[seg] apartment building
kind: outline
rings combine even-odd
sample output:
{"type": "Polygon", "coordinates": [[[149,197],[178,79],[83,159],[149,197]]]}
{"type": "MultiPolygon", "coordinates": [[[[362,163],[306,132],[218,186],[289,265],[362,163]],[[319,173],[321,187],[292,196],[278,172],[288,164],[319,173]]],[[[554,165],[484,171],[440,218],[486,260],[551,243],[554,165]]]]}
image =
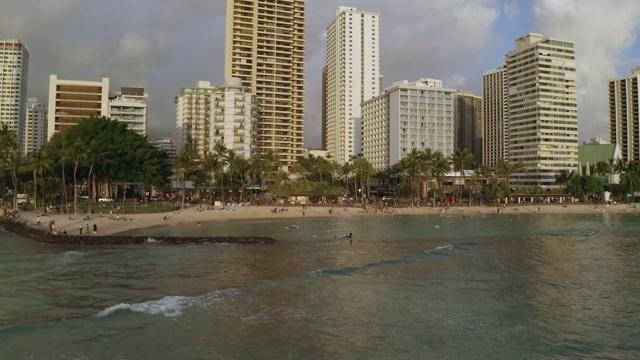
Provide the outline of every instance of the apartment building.
{"type": "Polygon", "coordinates": [[[482,164],[483,129],[482,114],[482,97],[474,95],[465,91],[457,91],[455,95],[455,140],[457,149],[467,149],[474,157],[475,164],[482,164]]]}
{"type": "Polygon", "coordinates": [[[109,99],[109,112],[108,116],[113,120],[126,123],[129,129],[143,136],[147,134],[147,103],[148,95],[143,87],[122,87],[120,92],[110,94],[109,99]]]}
{"type": "Polygon", "coordinates": [[[24,152],[27,153],[38,151],[42,149],[47,139],[47,108],[36,98],[29,98],[27,105],[27,119],[24,144],[24,152]]]}
{"type": "Polygon", "coordinates": [[[278,157],[283,170],[294,164],[304,151],[304,76],[305,54],[305,0],[227,0],[227,17],[225,63],[225,78],[235,77],[240,78],[250,93],[255,93],[258,99],[260,116],[258,122],[256,143],[258,152],[274,151],[278,157]]]}
{"type": "Polygon", "coordinates": [[[23,145],[25,142],[25,137],[27,117],[27,94],[29,59],[29,53],[26,46],[19,39],[5,39],[0,41],[0,123],[16,133],[18,139],[23,145]]]}
{"type": "Polygon", "coordinates": [[[246,87],[242,83],[241,79],[235,78],[230,78],[225,80],[225,85],[219,87],[217,92],[210,97],[209,107],[210,121],[210,133],[211,137],[209,145],[209,151],[214,153],[216,145],[221,145],[228,149],[233,150],[236,155],[248,160],[255,151],[255,145],[254,141],[258,116],[258,103],[255,94],[249,93],[246,87]]]}
{"type": "Polygon", "coordinates": [[[508,133],[508,162],[522,161],[527,170],[512,177],[513,186],[525,187],[532,186],[555,187],[555,176],[562,170],[578,170],[578,122],[576,88],[576,64],[574,42],[553,38],[545,38],[539,34],[529,33],[516,39],[516,49],[506,54],[505,69],[507,89],[508,133]]]}
{"type": "Polygon", "coordinates": [[[362,152],[364,157],[371,162],[376,170],[384,170],[398,162],[414,149],[422,150],[428,148],[434,151],[440,151],[446,156],[450,156],[454,150],[455,123],[454,112],[455,89],[442,88],[442,81],[431,79],[421,79],[415,82],[401,81],[386,89],[383,94],[366,101],[362,105],[362,152]]]}
{"type": "Polygon", "coordinates": [[[324,124],[325,144],[323,144],[330,155],[340,164],[347,162],[358,152],[361,122],[361,103],[380,94],[380,48],[379,44],[380,34],[379,13],[360,11],[353,7],[340,6],[336,12],[336,17],[327,29],[327,52],[325,93],[323,94],[325,114],[324,124]]]}
{"type": "Polygon", "coordinates": [[[210,150],[210,115],[208,110],[211,96],[216,90],[209,81],[198,81],[194,87],[186,87],[182,88],[180,94],[175,98],[176,108],[176,150],[179,154],[187,143],[194,146],[200,156],[204,156],[210,150]]]}
{"type": "Polygon", "coordinates": [[[176,148],[175,143],[172,138],[173,137],[156,137],[155,139],[151,140],[151,143],[157,148],[161,150],[166,152],[170,159],[171,158],[175,158],[177,153],[176,152],[176,148]]]}
{"type": "Polygon", "coordinates": [[[97,117],[108,116],[109,112],[109,78],[102,78],[102,81],[90,81],[68,80],[58,79],[57,75],[53,74],[50,77],[49,90],[48,123],[47,135],[49,140],[56,133],[60,131],[65,130],[77,125],[81,120],[93,115],[97,117]]]}
{"type": "Polygon", "coordinates": [[[639,94],[640,72],[640,66],[631,67],[631,74],[627,76],[609,81],[608,86],[609,120],[609,130],[611,143],[619,144],[622,157],[625,161],[640,161],[640,101],[639,94]]]}
{"type": "Polygon", "coordinates": [[[507,121],[507,88],[505,84],[504,68],[500,68],[487,72],[482,75],[482,87],[483,91],[482,98],[482,132],[483,130],[482,161],[483,164],[493,168],[497,165],[500,159],[508,160],[507,145],[508,134],[507,121]]]}

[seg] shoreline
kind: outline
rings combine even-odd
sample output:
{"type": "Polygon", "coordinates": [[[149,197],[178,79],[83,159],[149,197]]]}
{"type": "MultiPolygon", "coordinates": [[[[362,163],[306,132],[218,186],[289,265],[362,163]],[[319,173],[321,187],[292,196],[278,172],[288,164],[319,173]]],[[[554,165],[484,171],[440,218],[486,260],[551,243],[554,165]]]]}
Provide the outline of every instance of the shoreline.
{"type": "Polygon", "coordinates": [[[269,237],[250,236],[230,237],[171,237],[153,236],[153,238],[146,236],[134,236],[123,234],[115,234],[98,236],[90,235],[53,234],[24,222],[2,218],[0,221],[0,226],[3,230],[14,233],[38,242],[63,245],[124,245],[154,243],[169,245],[213,244],[261,244],[266,245],[273,244],[278,241],[269,237]]]}
{"type": "Polygon", "coordinates": [[[418,207],[390,208],[385,212],[373,205],[366,210],[355,206],[306,206],[296,205],[292,206],[278,205],[278,212],[273,212],[274,206],[258,206],[254,205],[244,206],[230,206],[207,210],[195,205],[182,210],[161,213],[121,214],[120,221],[108,216],[90,215],[76,215],[54,214],[47,216],[32,212],[19,211],[20,219],[26,227],[35,229],[51,236],[48,227],[51,220],[55,221],[55,229],[68,231],[66,237],[99,238],[106,237],[146,228],[158,228],[160,233],[162,225],[195,225],[202,222],[221,221],[242,221],[314,218],[345,218],[368,217],[383,218],[389,216],[440,216],[455,217],[480,215],[485,217],[516,214],[600,214],[627,214],[638,213],[633,204],[602,205],[586,204],[545,204],[523,203],[503,205],[455,205],[447,208],[426,206],[418,207]],[[87,225],[92,232],[94,223],[97,228],[97,235],[87,234],[87,225]],[[84,229],[80,235],[80,225],[84,229]]]}

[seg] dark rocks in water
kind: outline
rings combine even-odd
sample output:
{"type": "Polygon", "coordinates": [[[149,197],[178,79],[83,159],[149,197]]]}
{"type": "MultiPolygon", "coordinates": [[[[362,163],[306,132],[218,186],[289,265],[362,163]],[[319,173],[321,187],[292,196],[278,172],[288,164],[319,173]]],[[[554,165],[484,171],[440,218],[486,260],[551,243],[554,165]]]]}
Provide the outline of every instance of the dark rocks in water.
{"type": "Polygon", "coordinates": [[[220,243],[245,244],[274,244],[276,240],[269,237],[162,237],[111,235],[106,236],[92,235],[54,235],[44,230],[28,226],[23,223],[2,219],[0,225],[6,230],[36,241],[48,243],[78,245],[115,245],[142,244],[148,242],[154,242],[164,244],[182,245],[189,244],[220,243]]]}

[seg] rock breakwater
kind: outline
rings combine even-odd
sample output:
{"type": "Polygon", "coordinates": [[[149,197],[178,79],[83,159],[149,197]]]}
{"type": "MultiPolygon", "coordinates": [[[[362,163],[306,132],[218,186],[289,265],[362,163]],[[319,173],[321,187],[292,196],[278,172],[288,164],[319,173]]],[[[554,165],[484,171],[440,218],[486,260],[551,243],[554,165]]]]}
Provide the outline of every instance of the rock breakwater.
{"type": "Polygon", "coordinates": [[[155,243],[177,245],[215,243],[244,244],[273,244],[278,240],[268,237],[254,237],[250,236],[246,237],[160,237],[113,235],[104,236],[92,235],[55,235],[41,229],[35,228],[19,222],[6,219],[1,219],[0,224],[5,230],[39,242],[59,244],[80,245],[117,245],[140,244],[152,242],[155,243]]]}

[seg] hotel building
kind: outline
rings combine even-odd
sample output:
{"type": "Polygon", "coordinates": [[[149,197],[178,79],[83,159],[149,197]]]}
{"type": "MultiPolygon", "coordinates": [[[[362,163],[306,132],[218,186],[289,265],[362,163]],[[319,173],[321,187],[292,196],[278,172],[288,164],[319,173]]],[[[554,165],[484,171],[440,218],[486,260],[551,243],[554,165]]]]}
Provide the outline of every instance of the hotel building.
{"type": "Polygon", "coordinates": [[[455,95],[455,125],[456,133],[455,137],[457,149],[467,149],[474,157],[475,164],[482,164],[482,158],[483,131],[482,116],[482,97],[473,95],[467,92],[459,91],[455,95]]]}
{"type": "Polygon", "coordinates": [[[340,164],[350,161],[351,157],[358,152],[361,121],[361,103],[380,94],[380,78],[379,13],[359,11],[355,8],[342,6],[337,9],[336,17],[327,29],[327,61],[326,66],[324,102],[325,116],[323,123],[326,141],[323,145],[331,156],[340,164]]]}
{"type": "Polygon", "coordinates": [[[439,151],[448,157],[454,152],[454,132],[455,128],[454,107],[454,102],[456,90],[443,88],[441,80],[421,79],[415,82],[401,81],[386,89],[383,94],[362,103],[362,152],[364,157],[371,162],[376,170],[384,170],[398,162],[414,149],[422,150],[428,148],[434,151],[439,151]]]}
{"type": "Polygon", "coordinates": [[[195,87],[186,87],[181,89],[181,93],[175,98],[176,108],[176,150],[179,154],[186,144],[191,144],[196,148],[197,152],[200,156],[204,156],[210,149],[210,123],[209,106],[211,94],[216,93],[216,88],[212,86],[209,81],[199,81],[195,87]]]}
{"type": "Polygon", "coordinates": [[[42,103],[38,102],[38,98],[29,98],[27,106],[27,119],[25,136],[24,147],[25,154],[41,150],[47,139],[47,110],[42,103]]]}
{"type": "Polygon", "coordinates": [[[129,129],[143,136],[147,134],[147,104],[148,94],[140,87],[122,87],[120,92],[111,94],[109,98],[109,117],[113,120],[126,123],[129,129]]]}
{"type": "Polygon", "coordinates": [[[506,54],[505,71],[508,94],[507,102],[508,120],[508,161],[512,163],[522,161],[526,168],[525,172],[515,174],[512,178],[513,186],[524,187],[533,186],[556,187],[555,176],[562,170],[578,170],[578,128],[576,86],[576,67],[574,43],[566,40],[546,38],[539,34],[530,33],[516,39],[516,49],[506,54]]]}
{"type": "Polygon", "coordinates": [[[176,157],[176,147],[172,137],[158,137],[151,141],[151,142],[155,147],[161,150],[166,152],[168,156],[172,159],[176,157]]]}
{"type": "Polygon", "coordinates": [[[109,78],[102,78],[102,81],[88,81],[66,80],[58,79],[56,75],[50,75],[48,117],[48,127],[47,134],[49,139],[57,132],[68,129],[78,124],[81,120],[93,115],[97,117],[108,116],[109,112],[109,78]]]}
{"type": "Polygon", "coordinates": [[[640,66],[636,66],[631,69],[631,74],[625,77],[609,81],[608,85],[609,99],[609,123],[610,141],[619,145],[622,155],[622,159],[626,161],[640,161],[640,114],[639,110],[640,106],[639,90],[640,76],[640,66]]]}
{"type": "Polygon", "coordinates": [[[17,39],[5,39],[0,41],[0,123],[16,133],[17,137],[21,144],[25,144],[25,136],[27,117],[27,91],[28,79],[29,53],[25,45],[17,39]]]}
{"type": "Polygon", "coordinates": [[[218,88],[218,91],[210,97],[209,107],[210,121],[210,131],[211,137],[209,145],[209,151],[214,153],[216,145],[220,144],[228,149],[232,150],[239,156],[248,160],[255,150],[255,146],[254,142],[258,112],[258,103],[255,95],[247,92],[247,88],[243,86],[241,80],[237,78],[230,78],[225,81],[225,85],[218,88]]]}
{"type": "Polygon", "coordinates": [[[507,95],[505,81],[504,70],[502,67],[482,74],[482,87],[483,91],[482,100],[482,132],[483,130],[482,161],[483,164],[493,168],[497,165],[500,159],[508,160],[507,147],[507,138],[508,132],[506,118],[507,120],[507,106],[506,108],[507,95]]]}
{"type": "Polygon", "coordinates": [[[277,154],[281,167],[285,170],[296,162],[298,157],[303,155],[304,149],[304,75],[305,53],[305,0],[227,0],[227,18],[225,60],[225,78],[233,77],[240,78],[250,93],[256,94],[259,102],[259,117],[256,142],[257,150],[262,153],[271,150],[277,154]]]}

